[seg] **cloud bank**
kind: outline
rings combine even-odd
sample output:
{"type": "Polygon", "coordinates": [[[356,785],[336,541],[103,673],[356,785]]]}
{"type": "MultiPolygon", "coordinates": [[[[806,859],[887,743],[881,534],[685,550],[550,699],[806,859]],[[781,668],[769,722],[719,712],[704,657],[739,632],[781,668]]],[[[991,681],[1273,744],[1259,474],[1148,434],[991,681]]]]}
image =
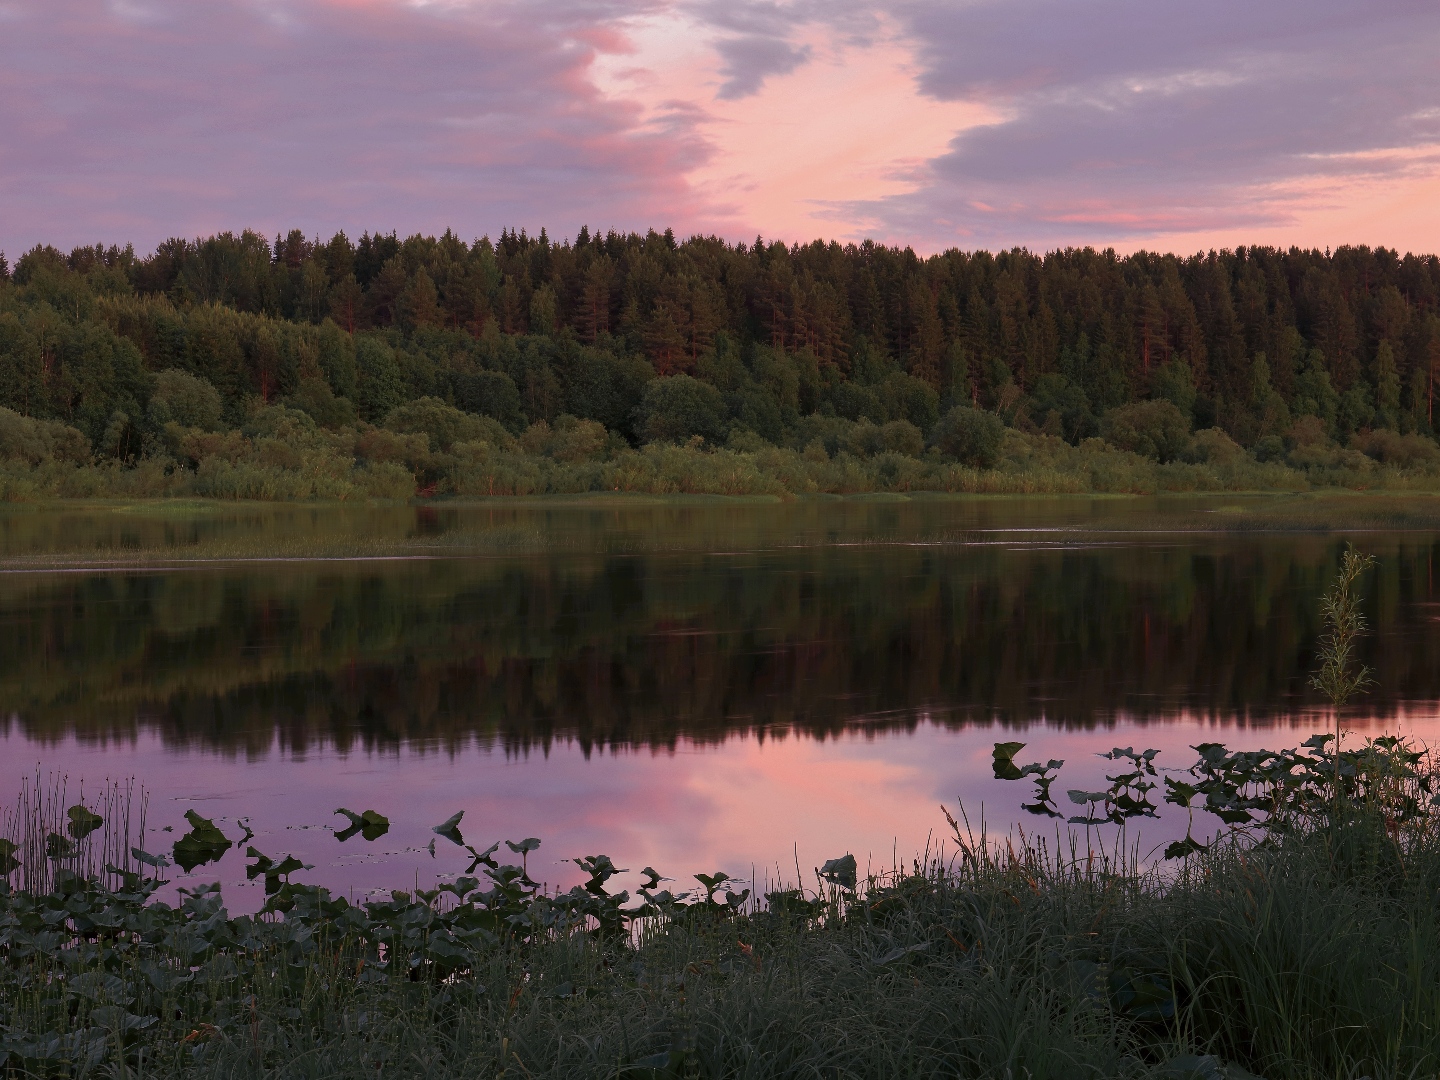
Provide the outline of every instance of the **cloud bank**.
{"type": "Polygon", "coordinates": [[[1440,10],[1431,0],[1284,0],[1186,5],[1137,0],[999,0],[813,3],[580,0],[209,0],[0,0],[0,248],[133,240],[139,246],[229,228],[490,232],[514,225],[571,235],[579,226],[719,231],[728,236],[866,237],[936,248],[1084,243],[1195,248],[1212,242],[1383,243],[1415,251],[1440,247],[1440,10]]]}

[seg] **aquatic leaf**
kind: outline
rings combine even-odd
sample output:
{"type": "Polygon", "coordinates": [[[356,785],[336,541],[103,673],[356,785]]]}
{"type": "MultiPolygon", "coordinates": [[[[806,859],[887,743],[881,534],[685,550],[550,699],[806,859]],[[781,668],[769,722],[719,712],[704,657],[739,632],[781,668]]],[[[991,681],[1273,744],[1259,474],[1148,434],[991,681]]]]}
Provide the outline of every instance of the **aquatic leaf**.
{"type": "Polygon", "coordinates": [[[598,895],[604,895],[604,884],[611,877],[629,870],[616,867],[608,854],[584,857],[574,860],[576,865],[590,876],[584,887],[587,892],[598,895]]]}
{"type": "Polygon", "coordinates": [[[655,888],[661,880],[672,880],[663,877],[651,867],[647,866],[641,872],[646,879],[640,889],[646,890],[655,888]]]}
{"type": "Polygon", "coordinates": [[[852,853],[844,856],[826,861],[818,871],[820,877],[848,891],[853,891],[857,883],[857,862],[852,853]]]}
{"type": "Polygon", "coordinates": [[[92,812],[80,803],[67,809],[67,815],[69,822],[67,830],[71,836],[77,840],[83,839],[101,827],[105,821],[101,816],[92,812]]]}
{"type": "Polygon", "coordinates": [[[171,865],[169,859],[163,854],[151,854],[138,847],[131,847],[131,856],[142,864],[158,869],[171,865]]]}
{"type": "Polygon", "coordinates": [[[1178,781],[1168,776],[1164,778],[1167,789],[1165,801],[1183,807],[1190,807],[1194,798],[1199,792],[1199,788],[1184,782],[1178,781]]]}
{"type": "Polygon", "coordinates": [[[252,846],[246,849],[246,856],[256,861],[246,866],[247,881],[263,875],[265,892],[268,897],[277,892],[281,886],[281,878],[296,870],[310,868],[294,857],[288,855],[278,863],[252,846]]]}
{"type": "Polygon", "coordinates": [[[87,971],[76,976],[68,982],[67,990],[91,1001],[106,1002],[123,1005],[131,1003],[134,997],[124,980],[115,975],[105,972],[87,971]]]}
{"type": "Polygon", "coordinates": [[[73,843],[63,834],[52,832],[47,835],[45,849],[47,857],[53,860],[60,860],[72,857],[77,853],[73,843]]]}
{"type": "Polygon", "coordinates": [[[822,900],[807,900],[800,889],[787,889],[766,894],[767,907],[771,913],[799,918],[809,918],[821,912],[825,906],[822,900]]]}
{"type": "Polygon", "coordinates": [[[541,846],[541,839],[531,837],[517,843],[509,840],[505,841],[506,846],[514,853],[527,854],[541,846]]]}
{"type": "Polygon", "coordinates": [[[432,832],[453,842],[458,845],[463,846],[463,839],[458,827],[464,815],[464,810],[457,812],[441,824],[432,828],[432,832]]]}
{"type": "Polygon", "coordinates": [[[192,827],[191,831],[183,835],[173,846],[173,856],[176,864],[187,872],[207,863],[218,860],[233,844],[211,820],[201,817],[194,809],[186,811],[185,817],[192,827]]]}
{"type": "MultiPolygon", "coordinates": [[[[495,870],[497,865],[492,857],[501,845],[498,841],[482,852],[478,851],[472,846],[466,845],[467,849],[473,857],[471,863],[466,872],[471,874],[482,865],[495,870]]],[[[433,858],[434,853],[433,846],[434,842],[432,839],[430,851],[433,858]]]]}
{"type": "Polygon", "coordinates": [[[1183,858],[1193,853],[1203,852],[1207,850],[1207,846],[1200,843],[1188,835],[1182,840],[1173,842],[1166,847],[1164,853],[1164,858],[1169,859],[1183,858]]]}
{"type": "Polygon", "coordinates": [[[714,893],[727,881],[731,880],[728,874],[722,871],[718,871],[710,875],[699,873],[693,875],[707,890],[707,901],[713,899],[714,893]]]}
{"type": "Polygon", "coordinates": [[[1014,756],[1027,744],[1020,742],[996,742],[993,748],[993,767],[995,779],[1014,780],[1020,779],[1025,775],[1014,763],[1014,756]]]}
{"type": "Polygon", "coordinates": [[[0,837],[0,876],[6,876],[19,867],[20,863],[14,856],[17,847],[13,841],[0,837]]]}
{"type": "Polygon", "coordinates": [[[337,839],[342,842],[359,833],[367,842],[376,840],[387,833],[390,825],[389,819],[373,810],[367,810],[359,814],[342,807],[336,809],[334,813],[346,816],[351,823],[349,827],[335,834],[337,839]]]}

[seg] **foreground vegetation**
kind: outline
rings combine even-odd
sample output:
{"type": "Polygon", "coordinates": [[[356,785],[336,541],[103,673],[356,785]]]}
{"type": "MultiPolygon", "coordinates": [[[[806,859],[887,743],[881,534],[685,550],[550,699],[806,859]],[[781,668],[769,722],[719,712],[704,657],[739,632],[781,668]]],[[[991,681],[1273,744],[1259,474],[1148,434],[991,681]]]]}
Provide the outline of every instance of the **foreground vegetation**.
{"type": "Polygon", "coordinates": [[[1440,488],[1433,404],[1440,349],[1440,261],[1357,247],[1329,253],[1251,248],[1191,258],[1079,250],[1046,255],[948,252],[930,259],[876,246],[737,244],[656,234],[591,236],[561,243],[507,233],[498,241],[338,234],[323,244],[294,233],[271,242],[251,233],[169,242],[144,259],[127,248],[33,249],[10,266],[0,255],[0,501],[101,496],[335,500],[613,491],[774,495],[922,491],[1027,493],[1440,488]]]}
{"type": "MultiPolygon", "coordinates": [[[[811,889],[771,887],[763,903],[718,871],[678,896],[648,867],[637,897],[606,888],[619,869],[604,855],[577,861],[588,880],[565,893],[544,893],[525,870],[535,839],[478,849],[465,842],[460,814],[435,828],[437,843],[469,854],[469,872],[442,886],[358,905],[292,878],[309,867],[248,848],[249,877],[264,880],[267,902],[259,916],[229,916],[212,886],[183,893],[176,907],[152,898],[169,860],[191,869],[242,843],[191,810],[190,829],[165,856],[130,846],[124,793],[67,808],[54,793],[29,792],[1,858],[10,878],[0,890],[0,1052],[11,1075],[750,1077],[1030,1076],[1034,1077],[1415,1077],[1440,1069],[1440,863],[1433,765],[1391,738],[1336,755],[1331,736],[1317,736],[1301,751],[1237,753],[1206,743],[1190,772],[1158,777],[1154,752],[1112,751],[1121,769],[1103,792],[1070,792],[1086,834],[1057,846],[1030,839],[994,844],[955,822],[954,853],[928,853],[909,867],[861,880],[849,855],[818,868],[811,889]],[[1096,852],[1094,828],[1155,813],[1154,792],[1176,806],[1217,815],[1233,830],[1208,845],[1192,834],[1149,865],[1120,836],[1096,852]]],[[[1036,813],[1056,814],[1049,789],[1061,762],[1018,767],[1016,743],[996,745],[996,776],[1037,781],[1036,813]]],[[[347,819],[337,839],[379,840],[390,823],[373,812],[336,811],[347,819]]]]}

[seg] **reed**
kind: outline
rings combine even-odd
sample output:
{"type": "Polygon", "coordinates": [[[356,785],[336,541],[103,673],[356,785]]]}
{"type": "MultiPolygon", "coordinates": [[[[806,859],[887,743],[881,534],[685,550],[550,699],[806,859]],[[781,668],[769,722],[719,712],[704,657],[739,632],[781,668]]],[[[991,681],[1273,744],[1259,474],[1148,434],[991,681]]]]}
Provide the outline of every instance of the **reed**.
{"type": "Polygon", "coordinates": [[[20,891],[39,894],[52,892],[66,878],[96,879],[110,868],[132,873],[135,867],[131,841],[133,816],[137,837],[144,834],[148,795],[133,780],[104,782],[96,796],[86,799],[82,782],[74,802],[69,795],[69,777],[63,774],[41,775],[38,769],[34,776],[23,779],[13,807],[0,811],[0,833],[7,857],[13,864],[9,878],[20,891]]]}

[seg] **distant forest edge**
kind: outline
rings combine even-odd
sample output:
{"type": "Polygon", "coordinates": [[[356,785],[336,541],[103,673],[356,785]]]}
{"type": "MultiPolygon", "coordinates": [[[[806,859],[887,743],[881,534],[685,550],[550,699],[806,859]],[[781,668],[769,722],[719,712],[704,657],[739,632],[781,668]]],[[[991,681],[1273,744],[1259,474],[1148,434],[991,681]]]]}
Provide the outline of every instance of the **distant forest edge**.
{"type": "Polygon", "coordinates": [[[508,231],[467,245],[455,236],[265,237],[252,232],[166,242],[144,259],[130,248],[31,249],[11,267],[0,254],[0,498],[175,495],[273,499],[496,495],[607,490],[760,494],[928,490],[994,492],[1361,488],[1440,490],[1434,395],[1440,356],[1440,259],[1360,246],[1321,251],[1242,248],[1187,257],[1074,248],[1047,254],[949,251],[930,257],[878,245],[743,243],[665,233],[592,235],[584,228],[572,242],[508,231]]]}

